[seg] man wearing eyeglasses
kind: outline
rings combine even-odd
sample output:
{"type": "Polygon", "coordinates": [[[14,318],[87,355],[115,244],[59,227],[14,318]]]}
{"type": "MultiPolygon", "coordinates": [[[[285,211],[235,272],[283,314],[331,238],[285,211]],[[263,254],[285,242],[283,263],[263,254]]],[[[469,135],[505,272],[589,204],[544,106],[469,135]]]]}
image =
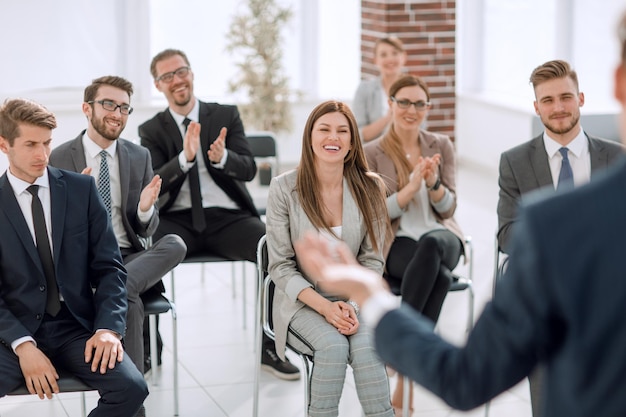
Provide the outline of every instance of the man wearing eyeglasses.
{"type": "Polygon", "coordinates": [[[54,149],[50,156],[50,164],[56,167],[90,175],[96,179],[98,190],[108,212],[128,274],[127,283],[128,300],[127,329],[124,348],[139,370],[144,372],[144,355],[143,334],[144,312],[140,295],[149,290],[164,292],[161,277],[183,260],[186,253],[186,246],[180,237],[172,234],[164,236],[145,249],[144,242],[153,235],[159,223],[158,211],[155,206],[162,182],[159,176],[153,174],[150,155],[146,149],[120,137],[133,110],[129,103],[133,90],[132,84],[123,78],[115,76],[105,76],[96,79],[85,89],[82,110],[88,121],[88,126],[73,140],[65,143],[54,149]]]}
{"type": "MultiPolygon", "coordinates": [[[[194,97],[193,84],[194,76],[187,56],[181,50],[167,49],[156,55],[152,60],[150,69],[157,89],[166,97],[169,107],[138,127],[141,144],[150,150],[154,170],[161,176],[163,182],[158,205],[161,211],[161,222],[155,236],[173,232],[182,237],[188,248],[188,254],[211,253],[233,260],[247,260],[256,263],[256,249],[258,241],[265,233],[265,225],[260,218],[244,182],[252,180],[256,173],[256,165],[245,136],[243,125],[236,106],[202,102],[194,97]]],[[[293,380],[299,379],[299,369],[287,361],[278,359],[273,341],[265,336],[263,343],[262,367],[282,379],[293,380]]]]}

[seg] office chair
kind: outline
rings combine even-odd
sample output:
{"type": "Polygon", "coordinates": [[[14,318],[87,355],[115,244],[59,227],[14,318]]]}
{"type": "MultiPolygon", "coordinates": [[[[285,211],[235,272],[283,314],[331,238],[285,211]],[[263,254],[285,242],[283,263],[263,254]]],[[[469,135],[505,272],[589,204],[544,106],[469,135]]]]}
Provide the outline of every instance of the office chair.
{"type": "MultiPolygon", "coordinates": [[[[273,284],[268,273],[268,259],[266,243],[266,236],[262,236],[257,247],[257,281],[260,287],[257,292],[258,296],[257,303],[257,321],[261,320],[256,327],[255,346],[261,346],[263,333],[273,340],[275,340],[275,335],[271,324],[269,321],[269,312],[272,307],[272,301],[269,296],[270,294],[269,288],[273,284]]],[[[287,348],[296,354],[301,360],[303,364],[304,374],[304,410],[306,416],[308,414],[308,410],[310,394],[310,383],[312,371],[312,357],[303,353],[287,344],[287,348]]],[[[258,417],[259,387],[261,367],[261,349],[257,348],[255,361],[255,372],[253,392],[253,417],[258,417]]]]}

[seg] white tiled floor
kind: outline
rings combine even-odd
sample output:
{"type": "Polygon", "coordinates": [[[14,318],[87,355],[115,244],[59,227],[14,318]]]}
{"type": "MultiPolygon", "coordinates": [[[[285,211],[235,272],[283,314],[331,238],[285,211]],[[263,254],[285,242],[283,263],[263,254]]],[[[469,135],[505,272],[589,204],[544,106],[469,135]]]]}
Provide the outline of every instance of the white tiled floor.
{"type": "MultiPolygon", "coordinates": [[[[232,297],[231,270],[230,264],[210,264],[205,267],[205,280],[200,279],[200,265],[180,265],[176,271],[176,303],[178,311],[179,366],[180,378],[180,417],[250,417],[252,413],[252,396],[254,369],[253,335],[255,270],[253,264],[247,264],[245,286],[247,311],[246,315],[247,329],[243,329],[241,266],[237,266],[236,297],[232,297]]],[[[478,315],[491,293],[493,253],[493,237],[496,227],[497,175],[461,165],[458,176],[458,200],[457,219],[467,235],[472,235],[474,250],[474,280],[476,296],[475,310],[478,315]]],[[[302,381],[283,381],[262,372],[259,415],[263,417],[289,417],[304,416],[302,381]]],[[[50,401],[29,396],[19,397],[7,397],[0,399],[0,417],[36,416],[41,417],[80,416],[79,398],[78,394],[63,394],[50,401]]],[[[171,317],[162,316],[160,328],[165,344],[162,367],[157,386],[151,387],[151,393],[146,402],[147,416],[152,417],[169,417],[173,415],[172,356],[171,317]]],[[[467,297],[465,293],[450,293],[445,303],[439,325],[439,332],[454,342],[462,343],[467,309],[467,297]]],[[[490,416],[527,417],[531,415],[527,382],[523,382],[492,401],[490,416]]],[[[485,416],[482,407],[467,413],[453,411],[430,393],[416,386],[413,417],[485,416]]],[[[340,417],[361,417],[361,412],[351,375],[348,375],[340,407],[340,417]]],[[[94,407],[98,397],[96,392],[87,394],[88,407],[94,407]]],[[[252,191],[256,198],[262,198],[266,190],[253,184],[252,191]]],[[[395,376],[390,382],[395,385],[395,376]]],[[[301,366],[294,357],[293,362],[301,366]]]]}

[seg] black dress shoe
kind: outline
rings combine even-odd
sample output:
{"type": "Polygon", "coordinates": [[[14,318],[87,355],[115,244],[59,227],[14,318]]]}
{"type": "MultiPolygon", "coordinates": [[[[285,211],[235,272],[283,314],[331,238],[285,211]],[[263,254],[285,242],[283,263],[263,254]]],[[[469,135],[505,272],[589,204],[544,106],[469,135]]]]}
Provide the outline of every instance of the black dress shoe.
{"type": "Polygon", "coordinates": [[[292,364],[288,359],[284,361],[281,360],[273,349],[268,348],[264,348],[262,354],[261,367],[275,375],[277,377],[286,380],[298,380],[300,377],[300,372],[298,368],[292,364]]]}

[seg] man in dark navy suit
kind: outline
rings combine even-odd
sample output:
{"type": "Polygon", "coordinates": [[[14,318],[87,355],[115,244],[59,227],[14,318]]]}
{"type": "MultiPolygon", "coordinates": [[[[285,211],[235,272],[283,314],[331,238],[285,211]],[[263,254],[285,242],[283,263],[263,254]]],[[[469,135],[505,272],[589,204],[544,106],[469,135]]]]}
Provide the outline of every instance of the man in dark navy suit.
{"type": "MultiPolygon", "coordinates": [[[[346,250],[339,249],[340,263],[322,240],[311,236],[297,245],[298,262],[328,291],[350,295],[351,299],[362,305],[361,313],[364,322],[375,327],[375,345],[382,359],[395,369],[424,386],[455,408],[469,409],[480,405],[513,386],[525,377],[539,364],[545,365],[545,382],[540,415],[550,417],[626,416],[626,397],[617,394],[626,392],[626,325],[623,318],[626,295],[623,258],[626,253],[626,161],[623,155],[606,173],[590,183],[525,202],[513,229],[511,256],[507,270],[492,302],[488,303],[463,347],[450,344],[434,333],[432,324],[407,306],[395,308],[395,298],[386,291],[381,277],[357,265],[346,250]]],[[[626,141],[626,14],[619,30],[623,58],[615,73],[615,96],[622,105],[622,138],[626,141]]]]}
{"type": "Polygon", "coordinates": [[[8,156],[9,168],[0,179],[0,310],[0,398],[25,382],[29,391],[43,399],[58,392],[56,365],[60,366],[100,392],[101,398],[90,416],[135,416],[149,392],[142,375],[124,353],[121,340],[124,335],[127,305],[125,284],[126,274],[111,223],[91,177],[48,167],[52,131],[56,126],[55,116],[37,103],[20,99],[6,100],[0,108],[0,149],[8,156]]]}

